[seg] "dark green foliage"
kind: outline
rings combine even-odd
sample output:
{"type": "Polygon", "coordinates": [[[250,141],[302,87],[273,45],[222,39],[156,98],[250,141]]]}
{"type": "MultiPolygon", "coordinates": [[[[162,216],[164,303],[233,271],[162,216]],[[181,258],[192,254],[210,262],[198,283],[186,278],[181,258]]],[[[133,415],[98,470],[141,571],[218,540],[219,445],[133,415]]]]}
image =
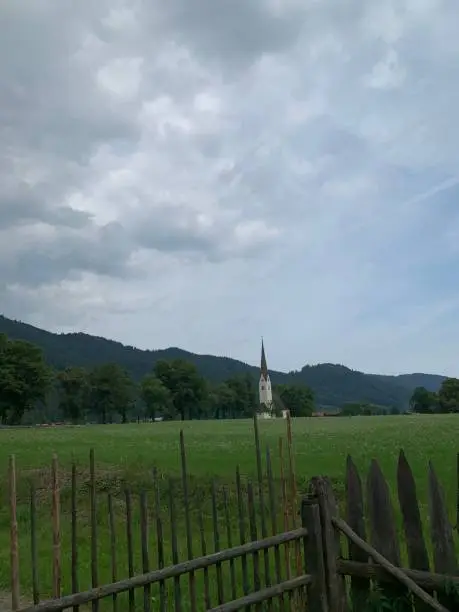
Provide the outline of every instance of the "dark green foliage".
{"type": "Polygon", "coordinates": [[[392,415],[392,416],[400,414],[400,410],[396,407],[380,406],[366,403],[356,402],[350,402],[343,405],[339,414],[339,416],[377,416],[392,415]]]}
{"type": "Polygon", "coordinates": [[[275,390],[281,400],[281,404],[287,408],[290,412],[291,416],[296,417],[304,417],[311,416],[314,411],[314,396],[312,391],[308,386],[291,385],[287,385],[278,385],[275,390]]]}
{"type": "MultiPolygon", "coordinates": [[[[39,346],[43,351],[46,361],[57,370],[62,370],[69,366],[89,369],[105,363],[116,363],[123,367],[135,381],[139,382],[145,375],[149,374],[157,361],[181,359],[193,364],[201,375],[212,384],[217,384],[236,377],[249,375],[252,381],[258,381],[259,368],[228,358],[192,354],[177,348],[155,351],[144,351],[109,340],[84,334],[54,334],[20,322],[0,317],[0,333],[6,333],[10,338],[26,340],[39,346]]],[[[414,387],[423,386],[432,391],[437,391],[445,377],[421,374],[413,374],[397,376],[384,376],[360,373],[340,365],[320,364],[313,366],[306,366],[299,371],[287,373],[271,372],[271,379],[274,385],[306,385],[313,391],[317,406],[329,408],[340,407],[347,402],[358,402],[407,410],[414,387]]]]}
{"type": "Polygon", "coordinates": [[[145,406],[145,416],[149,419],[163,418],[165,420],[173,419],[175,416],[175,410],[172,398],[171,392],[155,374],[151,373],[146,375],[142,380],[140,384],[140,396],[145,406]]]}
{"type": "Polygon", "coordinates": [[[115,363],[107,363],[95,367],[90,371],[88,376],[89,384],[89,393],[91,412],[95,415],[99,422],[104,424],[111,421],[115,415],[119,415],[122,422],[126,422],[134,399],[134,385],[129,375],[123,367],[115,363]]]}
{"type": "Polygon", "coordinates": [[[73,424],[77,424],[85,418],[90,399],[90,386],[88,373],[83,368],[73,367],[69,367],[56,374],[58,398],[60,410],[65,419],[70,420],[73,424]]]}
{"type": "Polygon", "coordinates": [[[445,378],[437,392],[428,391],[425,387],[417,387],[413,393],[410,402],[411,411],[422,414],[437,413],[455,413],[459,412],[459,379],[453,378],[445,378]]]}
{"type": "Polygon", "coordinates": [[[207,396],[207,392],[206,383],[204,379],[199,373],[195,365],[183,359],[175,359],[171,361],[162,360],[157,361],[154,367],[154,373],[156,377],[163,385],[169,391],[174,409],[175,414],[179,415],[181,420],[197,418],[204,416],[204,402],[207,396]]]}
{"type": "Polygon", "coordinates": [[[15,425],[20,423],[25,413],[33,408],[36,404],[45,400],[46,393],[51,381],[51,371],[44,361],[42,352],[40,348],[23,340],[10,340],[6,335],[0,334],[0,420],[1,424],[15,425]]]}
{"type": "Polygon", "coordinates": [[[389,598],[385,596],[382,590],[375,585],[371,591],[365,606],[365,612],[412,612],[413,608],[411,595],[408,591],[406,594],[396,598],[389,598]]]}

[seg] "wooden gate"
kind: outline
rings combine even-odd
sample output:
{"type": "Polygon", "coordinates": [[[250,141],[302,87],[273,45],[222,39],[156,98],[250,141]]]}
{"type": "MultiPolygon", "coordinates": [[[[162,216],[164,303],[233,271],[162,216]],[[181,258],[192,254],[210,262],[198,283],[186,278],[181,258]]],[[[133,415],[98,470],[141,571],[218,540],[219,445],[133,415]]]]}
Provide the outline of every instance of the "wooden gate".
{"type": "Polygon", "coordinates": [[[212,612],[229,612],[254,607],[261,611],[261,604],[267,601],[268,609],[272,610],[272,602],[278,602],[277,609],[284,611],[308,609],[312,612],[326,612],[325,576],[324,571],[319,506],[313,500],[305,499],[302,504],[302,527],[298,529],[183,562],[163,569],[157,570],[85,591],[46,601],[20,610],[20,612],[59,612],[70,608],[74,611],[85,610],[90,603],[93,610],[98,610],[100,600],[111,599],[116,610],[116,596],[137,589],[143,589],[144,594],[142,610],[148,611],[154,609],[163,612],[170,609],[164,595],[166,581],[174,581],[174,608],[177,612],[190,609],[188,588],[185,597],[183,593],[183,582],[187,579],[195,580],[198,572],[205,572],[212,567],[220,568],[225,563],[232,563],[238,559],[247,567],[249,558],[253,574],[254,591],[242,597],[223,602],[223,593],[219,594],[220,603],[215,607],[197,607],[212,612]],[[280,580],[283,547],[291,545],[296,548],[302,561],[302,571],[298,575],[286,580],[280,580]],[[275,562],[275,573],[278,580],[265,586],[261,586],[260,554],[272,551],[275,562]],[[159,583],[161,595],[159,601],[152,606],[151,597],[151,586],[159,583]]]}

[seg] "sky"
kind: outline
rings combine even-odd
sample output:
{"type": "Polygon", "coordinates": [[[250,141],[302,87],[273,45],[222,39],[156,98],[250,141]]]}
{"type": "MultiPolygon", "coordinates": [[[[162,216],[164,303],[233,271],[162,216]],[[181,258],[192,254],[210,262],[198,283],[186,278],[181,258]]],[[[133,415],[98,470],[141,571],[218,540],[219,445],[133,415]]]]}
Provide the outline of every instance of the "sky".
{"type": "Polygon", "coordinates": [[[440,0],[152,0],[5,0],[0,7],[0,312],[55,332],[83,331],[151,350],[176,345],[191,351],[232,357],[257,364],[263,335],[270,369],[297,370],[307,363],[330,362],[376,373],[428,372],[459,376],[459,66],[459,3],[440,0]]]}

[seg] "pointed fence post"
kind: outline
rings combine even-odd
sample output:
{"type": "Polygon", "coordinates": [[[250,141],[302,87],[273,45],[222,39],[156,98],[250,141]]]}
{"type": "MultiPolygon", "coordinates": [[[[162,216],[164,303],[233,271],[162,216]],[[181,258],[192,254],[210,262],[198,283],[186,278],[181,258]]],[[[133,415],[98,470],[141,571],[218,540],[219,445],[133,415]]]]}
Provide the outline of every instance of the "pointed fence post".
{"type": "Polygon", "coordinates": [[[335,528],[332,522],[332,518],[338,516],[338,512],[337,505],[330,480],[322,477],[314,477],[310,483],[310,491],[316,498],[318,503],[320,516],[326,580],[328,605],[331,612],[347,612],[347,601],[344,577],[338,573],[337,561],[341,556],[340,534],[335,528]]]}
{"type": "MultiPolygon", "coordinates": [[[[346,478],[345,482],[346,504],[346,520],[348,524],[359,537],[366,541],[366,532],[364,510],[363,490],[360,475],[351,457],[348,455],[346,466],[346,478]]],[[[352,608],[353,612],[365,612],[368,608],[368,600],[370,592],[370,580],[366,578],[352,576],[350,580],[350,597],[352,601],[352,608]]],[[[362,563],[368,563],[368,555],[352,542],[348,541],[350,560],[362,563]]]]}
{"type": "Polygon", "coordinates": [[[327,590],[324,560],[324,554],[322,542],[322,533],[319,508],[316,497],[303,498],[301,509],[302,526],[307,529],[307,534],[304,540],[304,550],[305,572],[312,576],[312,581],[307,588],[307,608],[309,612],[329,612],[327,596],[327,590]]]}

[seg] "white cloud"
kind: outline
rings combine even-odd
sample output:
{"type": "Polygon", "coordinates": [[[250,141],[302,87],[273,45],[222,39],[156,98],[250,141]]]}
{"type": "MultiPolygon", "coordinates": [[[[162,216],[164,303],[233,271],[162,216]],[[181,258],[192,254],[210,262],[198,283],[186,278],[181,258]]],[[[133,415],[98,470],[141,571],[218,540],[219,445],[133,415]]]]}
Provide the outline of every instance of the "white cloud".
{"type": "Polygon", "coordinates": [[[0,253],[1,297],[5,313],[53,329],[80,329],[150,348],[172,345],[256,361],[260,334],[265,336],[272,368],[299,368],[306,362],[337,361],[368,371],[441,371],[459,375],[456,363],[458,291],[453,280],[457,268],[459,131],[455,121],[459,97],[458,39],[454,30],[459,8],[442,0],[321,3],[229,0],[218,4],[213,0],[178,1],[145,3],[124,1],[59,5],[43,0],[31,3],[21,1],[0,7],[0,66],[6,85],[0,93],[0,253]]]}
{"type": "Polygon", "coordinates": [[[96,80],[99,86],[117,99],[126,100],[131,100],[137,96],[141,85],[143,58],[139,57],[125,57],[115,59],[111,61],[98,70],[96,80]]]}

